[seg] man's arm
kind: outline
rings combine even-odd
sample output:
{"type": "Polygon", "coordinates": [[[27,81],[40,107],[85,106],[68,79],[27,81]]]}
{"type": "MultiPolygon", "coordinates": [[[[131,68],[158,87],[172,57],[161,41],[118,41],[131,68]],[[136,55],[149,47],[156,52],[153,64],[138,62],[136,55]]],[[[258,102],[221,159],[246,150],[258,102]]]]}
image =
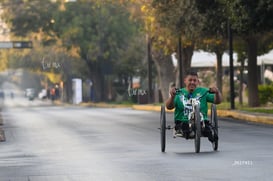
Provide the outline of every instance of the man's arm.
{"type": "Polygon", "coordinates": [[[170,88],[169,97],[166,101],[165,104],[167,109],[171,110],[172,109],[175,107],[174,104],[174,100],[176,92],[175,88],[172,88],[171,90],[170,88]]]}

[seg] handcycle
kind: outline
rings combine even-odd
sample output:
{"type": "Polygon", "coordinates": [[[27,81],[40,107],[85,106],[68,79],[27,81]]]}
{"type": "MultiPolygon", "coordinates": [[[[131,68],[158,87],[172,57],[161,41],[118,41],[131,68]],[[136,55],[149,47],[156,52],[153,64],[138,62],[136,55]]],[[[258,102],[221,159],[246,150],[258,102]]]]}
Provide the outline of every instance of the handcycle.
{"type": "MultiPolygon", "coordinates": [[[[194,139],[195,150],[196,154],[200,152],[201,139],[202,135],[204,137],[203,131],[205,127],[205,124],[203,118],[202,120],[202,115],[200,112],[200,99],[210,92],[208,90],[204,95],[194,98],[189,98],[187,106],[191,106],[191,110],[189,113],[189,131],[191,132],[191,136],[187,136],[183,135],[179,136],[188,139],[194,139]]],[[[218,150],[218,121],[217,114],[216,105],[212,103],[211,106],[211,114],[209,122],[211,126],[212,131],[212,135],[214,140],[212,143],[213,150],[216,151],[218,150]]],[[[166,126],[166,110],[165,105],[161,105],[160,122],[160,132],[161,148],[161,152],[165,152],[166,144],[166,130],[170,130],[175,128],[170,126],[170,125],[166,126]]]]}

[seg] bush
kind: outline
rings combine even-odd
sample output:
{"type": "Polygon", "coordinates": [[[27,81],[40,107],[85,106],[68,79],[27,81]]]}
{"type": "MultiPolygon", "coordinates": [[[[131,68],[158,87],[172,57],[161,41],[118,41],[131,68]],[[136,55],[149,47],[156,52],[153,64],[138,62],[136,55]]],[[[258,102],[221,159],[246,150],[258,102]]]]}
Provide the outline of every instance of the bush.
{"type": "Polygon", "coordinates": [[[261,104],[265,104],[269,102],[273,102],[273,84],[269,85],[259,85],[258,89],[259,93],[259,99],[261,104]]]}

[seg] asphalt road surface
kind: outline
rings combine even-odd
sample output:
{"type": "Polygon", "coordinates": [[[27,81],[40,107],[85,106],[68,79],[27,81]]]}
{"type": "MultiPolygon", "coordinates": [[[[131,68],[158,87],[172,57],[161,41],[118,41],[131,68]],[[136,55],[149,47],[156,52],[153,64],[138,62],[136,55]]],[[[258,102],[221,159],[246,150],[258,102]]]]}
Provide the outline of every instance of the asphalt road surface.
{"type": "MultiPolygon", "coordinates": [[[[87,108],[75,106],[51,106],[47,104],[42,106],[31,106],[27,103],[19,105],[10,103],[17,99],[6,102],[7,107],[1,113],[4,120],[3,128],[5,132],[6,141],[0,143],[0,181],[112,181],[178,181],[182,180],[189,181],[219,181],[240,180],[271,181],[273,172],[273,127],[250,124],[228,120],[219,119],[219,150],[214,152],[207,138],[202,138],[200,153],[195,153],[193,140],[186,140],[182,138],[172,138],[172,131],[167,131],[167,138],[166,153],[160,152],[159,112],[154,112],[133,110],[129,108],[87,108]]],[[[168,124],[172,124],[172,114],[167,114],[168,124]]],[[[35,104],[35,101],[31,105],[35,104]]]]}

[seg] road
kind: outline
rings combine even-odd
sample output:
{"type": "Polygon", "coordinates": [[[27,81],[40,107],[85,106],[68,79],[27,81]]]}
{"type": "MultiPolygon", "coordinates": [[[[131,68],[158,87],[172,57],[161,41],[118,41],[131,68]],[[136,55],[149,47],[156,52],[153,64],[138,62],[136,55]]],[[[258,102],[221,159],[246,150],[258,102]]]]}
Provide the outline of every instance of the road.
{"type": "MultiPolygon", "coordinates": [[[[215,152],[206,138],[202,138],[200,154],[194,153],[194,141],[181,138],[172,139],[172,131],[167,131],[167,138],[166,153],[160,152],[159,112],[154,112],[133,110],[129,108],[90,108],[75,106],[52,106],[48,104],[40,106],[28,103],[16,104],[10,103],[16,100],[6,100],[6,107],[1,113],[4,120],[3,128],[5,131],[6,141],[0,143],[0,181],[107,181],[111,180],[116,181],[178,181],[183,180],[192,181],[203,180],[208,181],[215,180],[219,181],[240,180],[250,181],[255,180],[272,180],[273,160],[273,127],[236,122],[231,120],[219,119],[219,130],[220,134],[219,151],[215,152]]],[[[167,114],[168,124],[172,124],[172,113],[167,114]]]]}

